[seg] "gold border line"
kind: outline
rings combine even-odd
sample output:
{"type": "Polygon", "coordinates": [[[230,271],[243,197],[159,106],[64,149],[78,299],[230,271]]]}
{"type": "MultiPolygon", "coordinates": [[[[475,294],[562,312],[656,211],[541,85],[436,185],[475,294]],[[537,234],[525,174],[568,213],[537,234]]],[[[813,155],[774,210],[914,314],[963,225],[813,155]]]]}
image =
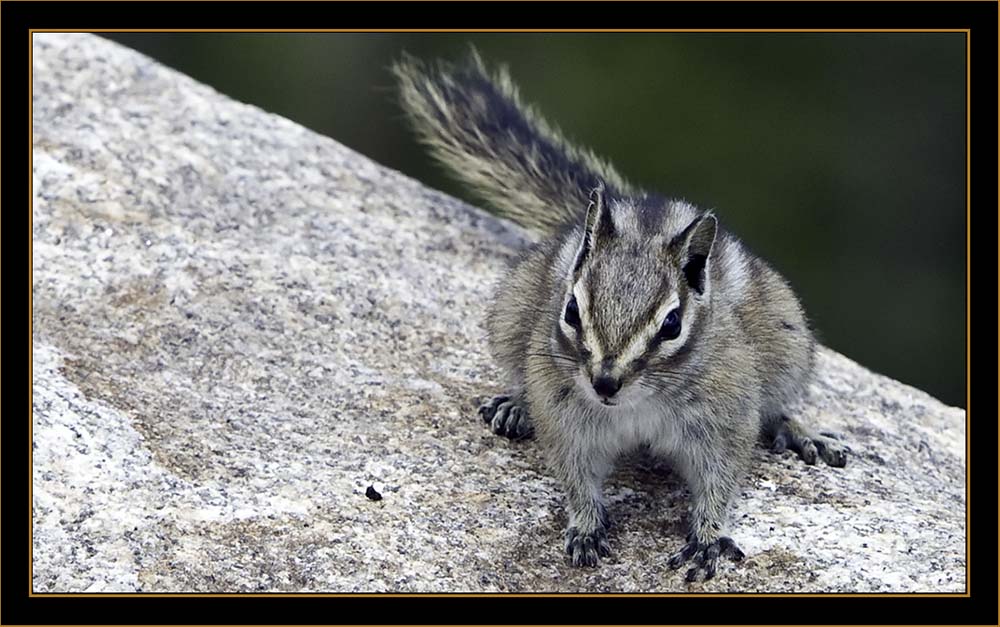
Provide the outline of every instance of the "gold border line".
{"type": "MultiPolygon", "coordinates": [[[[970,598],[971,553],[969,533],[971,504],[969,462],[971,451],[969,408],[971,386],[969,378],[970,265],[971,149],[971,29],[960,29],[392,29],[69,29],[29,29],[29,158],[33,165],[33,103],[32,99],[33,37],[34,33],[148,33],[152,32],[237,33],[403,33],[416,32],[439,33],[782,33],[964,33],[966,38],[966,350],[967,395],[966,400],[966,593],[628,593],[331,593],[327,592],[305,593],[168,593],[34,593],[33,588],[33,561],[29,559],[29,598],[155,598],[164,597],[195,598],[271,597],[308,598],[445,598],[456,597],[479,598],[557,598],[561,597],[584,598],[664,598],[687,597],[728,598],[771,598],[786,597],[809,598],[839,597],[850,598],[970,598]]],[[[32,489],[33,485],[33,396],[29,389],[32,414],[29,424],[29,542],[33,553],[32,489]]],[[[29,272],[29,355],[32,365],[29,369],[29,384],[33,387],[33,338],[31,330],[31,310],[33,283],[33,242],[29,240],[29,252],[32,262],[29,272]]],[[[29,227],[33,237],[33,172],[29,166],[29,227]]],[[[997,4],[995,0],[980,0],[986,2],[997,4]]],[[[904,0],[909,1],[938,1],[934,0],[904,0]]]]}
{"type": "MultiPolygon", "coordinates": [[[[358,29],[162,29],[50,29],[30,29],[30,33],[56,33],[60,32],[81,33],[148,33],[152,32],[219,33],[785,33],[969,33],[970,29],[870,29],[496,29],[480,28],[458,29],[377,29],[364,28],[358,29]]],[[[176,1],[201,1],[199,0],[172,0],[176,1]]]]}
{"type": "MultiPolygon", "coordinates": [[[[969,418],[971,405],[970,348],[970,311],[971,237],[971,31],[966,36],[966,179],[966,223],[967,227],[966,250],[966,380],[967,384],[966,397],[966,539],[966,593],[970,594],[971,566],[970,532],[971,524],[971,475],[970,471],[971,447],[971,422],[969,418]]],[[[998,459],[998,476],[1000,476],[1000,459],[998,459]]],[[[998,433],[998,446],[1000,446],[1000,433],[998,433]]],[[[998,387],[998,396],[1000,396],[1000,387],[998,387]]]]}

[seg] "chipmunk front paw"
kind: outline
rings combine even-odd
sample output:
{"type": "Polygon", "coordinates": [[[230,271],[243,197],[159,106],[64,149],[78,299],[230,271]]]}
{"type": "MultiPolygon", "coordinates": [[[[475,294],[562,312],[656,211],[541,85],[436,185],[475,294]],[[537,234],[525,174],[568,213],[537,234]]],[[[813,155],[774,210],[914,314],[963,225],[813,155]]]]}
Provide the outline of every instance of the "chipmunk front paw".
{"type": "Polygon", "coordinates": [[[717,567],[717,562],[720,555],[728,556],[734,561],[740,561],[746,556],[730,537],[722,536],[714,541],[706,543],[700,543],[693,536],[689,536],[687,544],[670,558],[668,564],[670,568],[675,570],[692,558],[696,565],[687,571],[685,578],[686,582],[696,582],[700,571],[704,571],[703,581],[709,580],[715,576],[717,567]]]}
{"type": "Polygon", "coordinates": [[[578,567],[584,566],[595,567],[598,563],[600,557],[606,557],[610,555],[610,546],[607,539],[606,527],[602,526],[589,533],[582,533],[575,527],[568,528],[566,532],[566,552],[570,557],[573,566],[578,567]]]}
{"type": "Polygon", "coordinates": [[[526,439],[532,436],[534,432],[531,420],[526,408],[520,402],[510,395],[498,395],[480,407],[478,413],[491,428],[495,434],[504,436],[514,440],[526,439]]]}

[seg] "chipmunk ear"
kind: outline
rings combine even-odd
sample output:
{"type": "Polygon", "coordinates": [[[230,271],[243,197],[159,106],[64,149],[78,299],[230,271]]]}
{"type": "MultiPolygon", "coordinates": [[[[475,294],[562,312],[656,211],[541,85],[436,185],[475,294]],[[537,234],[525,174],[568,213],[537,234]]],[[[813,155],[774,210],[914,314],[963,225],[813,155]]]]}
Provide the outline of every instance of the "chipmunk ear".
{"type": "Polygon", "coordinates": [[[690,287],[700,294],[704,293],[708,285],[708,268],[709,260],[717,234],[718,223],[716,217],[710,213],[706,213],[696,219],[679,235],[674,240],[681,242],[680,253],[680,260],[685,277],[690,287]]]}
{"type": "Polygon", "coordinates": [[[574,276],[578,273],[588,254],[601,242],[613,237],[615,233],[615,228],[604,196],[605,188],[603,182],[592,190],[589,196],[589,203],[585,223],[584,233],[574,266],[574,276]]]}

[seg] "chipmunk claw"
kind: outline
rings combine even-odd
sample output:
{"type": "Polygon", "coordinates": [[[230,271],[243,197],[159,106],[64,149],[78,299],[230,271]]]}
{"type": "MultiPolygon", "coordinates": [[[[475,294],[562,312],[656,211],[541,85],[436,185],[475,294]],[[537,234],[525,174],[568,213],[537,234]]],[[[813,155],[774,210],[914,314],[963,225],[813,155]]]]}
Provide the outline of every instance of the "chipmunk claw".
{"type": "Polygon", "coordinates": [[[566,532],[566,552],[571,558],[572,565],[576,567],[596,567],[600,557],[606,557],[611,554],[610,546],[607,540],[606,528],[600,527],[589,533],[582,533],[575,527],[569,527],[566,532]]]}
{"type": "Polygon", "coordinates": [[[531,437],[534,431],[527,409],[510,395],[498,395],[479,407],[478,413],[489,426],[495,434],[504,436],[512,440],[519,440],[531,437]]]}
{"type": "Polygon", "coordinates": [[[668,562],[669,567],[675,570],[688,561],[693,558],[696,564],[686,572],[685,581],[690,583],[698,580],[699,571],[704,573],[702,580],[707,581],[713,578],[717,571],[718,558],[725,555],[734,561],[741,561],[745,556],[744,552],[739,548],[731,538],[723,536],[710,543],[701,543],[689,536],[689,540],[682,549],[673,555],[668,562]]]}
{"type": "Polygon", "coordinates": [[[785,417],[775,431],[771,442],[770,449],[772,453],[781,454],[789,448],[796,453],[802,461],[808,465],[815,465],[820,458],[828,465],[832,467],[844,467],[847,463],[848,454],[852,452],[849,446],[842,441],[842,437],[830,432],[814,433],[797,420],[785,417]]]}
{"type": "Polygon", "coordinates": [[[504,395],[498,395],[493,397],[488,401],[480,406],[477,412],[486,423],[490,423],[494,417],[500,405],[510,400],[510,396],[504,395]]]}

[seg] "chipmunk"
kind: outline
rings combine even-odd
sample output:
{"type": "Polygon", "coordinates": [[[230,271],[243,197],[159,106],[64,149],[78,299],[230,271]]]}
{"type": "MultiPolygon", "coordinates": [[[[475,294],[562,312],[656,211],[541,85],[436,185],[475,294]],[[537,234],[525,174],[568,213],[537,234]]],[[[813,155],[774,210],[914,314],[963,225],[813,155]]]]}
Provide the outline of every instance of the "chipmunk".
{"type": "Polygon", "coordinates": [[[539,237],[498,285],[486,319],[490,349],[506,378],[506,391],[480,407],[480,413],[495,433],[517,440],[535,435],[566,492],[569,517],[564,546],[574,566],[594,566],[610,552],[602,484],[619,456],[642,445],[670,460],[691,491],[691,527],[684,545],[668,561],[674,570],[694,558],[686,580],[712,579],[721,555],[740,561],[744,554],[727,532],[731,503],[746,472],[755,440],[765,439],[777,453],[791,447],[809,465],[819,456],[830,466],[845,466],[848,449],[834,434],[818,434],[784,413],[806,390],[814,365],[815,342],[801,305],[786,280],[721,226],[714,213],[632,187],[605,161],[571,143],[523,102],[505,67],[491,73],[474,49],[464,63],[426,63],[406,55],[393,66],[404,110],[435,157],[494,206],[496,212],[539,237]]]}

